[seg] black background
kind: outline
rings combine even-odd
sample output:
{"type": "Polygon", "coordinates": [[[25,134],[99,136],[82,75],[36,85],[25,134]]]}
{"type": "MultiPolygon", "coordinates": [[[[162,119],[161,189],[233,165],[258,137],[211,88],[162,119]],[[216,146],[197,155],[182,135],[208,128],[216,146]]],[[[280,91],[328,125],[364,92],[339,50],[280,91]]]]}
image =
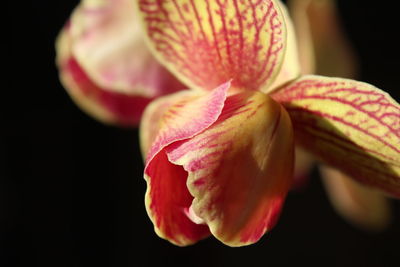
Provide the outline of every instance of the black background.
{"type": "MultiPolygon", "coordinates": [[[[380,234],[365,233],[350,226],[336,215],[328,202],[316,170],[308,187],[299,192],[290,193],[278,225],[257,244],[242,248],[228,248],[212,238],[186,248],[176,247],[156,236],[144,208],[145,183],[142,177],[143,164],[139,153],[137,130],[121,129],[105,126],[89,118],[76,107],[60,85],[54,63],[54,40],[59,30],[78,1],[30,0],[6,2],[10,19],[5,23],[10,32],[3,32],[7,45],[2,58],[9,57],[4,77],[8,81],[2,89],[2,111],[4,141],[1,150],[1,183],[0,188],[2,251],[0,266],[156,266],[274,266],[280,265],[337,266],[395,266],[399,259],[400,221],[400,202],[394,202],[395,217],[393,225],[386,231],[380,234]]],[[[342,17],[351,41],[357,50],[361,65],[361,80],[371,83],[391,93],[395,99],[400,100],[399,47],[396,38],[399,32],[399,16],[389,2],[347,1],[343,0],[339,2],[342,17]]]]}

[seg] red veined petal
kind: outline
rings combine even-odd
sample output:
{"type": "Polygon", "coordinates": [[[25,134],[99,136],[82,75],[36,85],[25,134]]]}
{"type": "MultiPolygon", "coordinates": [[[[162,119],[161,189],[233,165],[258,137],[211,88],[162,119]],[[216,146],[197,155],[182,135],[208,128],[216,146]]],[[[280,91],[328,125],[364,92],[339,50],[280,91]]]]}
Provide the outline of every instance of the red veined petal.
{"type": "Polygon", "coordinates": [[[284,53],[286,34],[285,22],[282,16],[278,2],[274,0],[250,1],[229,0],[225,1],[165,0],[139,0],[139,7],[151,46],[162,63],[191,88],[211,89],[228,80],[232,79],[233,87],[251,89],[255,90],[271,85],[280,69],[284,53]]]}
{"type": "Polygon", "coordinates": [[[71,53],[71,40],[69,36],[68,27],[60,33],[57,42],[57,63],[60,73],[60,79],[63,85],[71,97],[80,108],[101,122],[108,124],[113,124],[123,126],[136,126],[141,118],[141,115],[145,107],[151,100],[147,98],[136,95],[128,95],[101,88],[92,81],[76,60],[71,53]]]}
{"type": "Polygon", "coordinates": [[[163,115],[159,123],[159,131],[148,154],[146,162],[148,162],[162,149],[173,142],[189,138],[199,133],[211,125],[216,121],[220,114],[224,105],[225,100],[227,96],[227,92],[231,85],[230,82],[226,82],[210,92],[195,92],[187,94],[186,97],[179,98],[179,100],[169,107],[169,108],[163,115]]]}
{"type": "Polygon", "coordinates": [[[293,121],[296,138],[298,142],[321,159],[331,165],[338,168],[350,176],[365,184],[379,188],[395,196],[400,198],[400,105],[386,93],[369,84],[346,79],[334,78],[328,78],[320,76],[305,76],[277,92],[272,96],[286,107],[293,121]]]}
{"type": "MultiPolygon", "coordinates": [[[[173,96],[159,99],[156,103],[149,106],[150,111],[159,112],[153,107],[160,107],[166,111],[162,115],[154,114],[154,123],[159,125],[152,128],[143,129],[153,131],[159,129],[156,138],[152,132],[148,136],[140,135],[145,138],[142,142],[147,142],[154,138],[153,146],[148,150],[144,176],[147,182],[146,203],[147,212],[154,225],[157,234],[177,245],[183,246],[191,244],[209,235],[208,226],[194,224],[187,215],[193,198],[186,187],[187,173],[180,167],[169,162],[164,149],[172,143],[189,138],[203,131],[215,122],[220,115],[230,86],[229,81],[210,92],[201,93],[192,91],[185,94],[180,92],[173,96]],[[170,99],[174,100],[172,105],[170,99]],[[164,103],[168,108],[163,107],[164,103]]],[[[144,126],[151,125],[146,119],[144,126]]],[[[146,118],[153,118],[150,113],[146,118]]]]}
{"type": "Polygon", "coordinates": [[[194,199],[191,207],[197,218],[208,225],[212,234],[221,241],[230,246],[241,246],[251,244],[259,240],[265,232],[271,229],[278,219],[284,200],[292,181],[292,173],[294,153],[292,127],[286,110],[264,93],[256,92],[246,92],[228,97],[221,115],[216,122],[204,131],[191,138],[176,142],[166,148],[166,152],[170,161],[175,164],[180,165],[188,172],[187,186],[194,199]]]}
{"type": "Polygon", "coordinates": [[[350,223],[365,230],[378,231],[385,229],[390,224],[392,215],[392,211],[389,200],[386,197],[382,192],[365,186],[345,175],[339,171],[325,166],[320,167],[321,172],[325,187],[328,193],[331,203],[338,213],[350,223]]]}
{"type": "Polygon", "coordinates": [[[281,7],[283,18],[285,19],[287,32],[287,40],[286,49],[283,60],[281,68],[276,78],[271,86],[261,88],[261,91],[265,93],[269,93],[287,83],[299,77],[301,72],[301,68],[298,51],[297,40],[295,32],[294,26],[290,18],[286,7],[283,3],[279,1],[281,7]]]}
{"type": "Polygon", "coordinates": [[[191,90],[182,90],[182,91],[155,99],[147,106],[144,113],[143,113],[139,129],[141,150],[143,158],[146,159],[148,153],[160,130],[161,126],[161,122],[165,112],[174,104],[185,99],[189,99],[198,96],[198,93],[191,90]]]}
{"type": "Polygon", "coordinates": [[[69,25],[69,32],[71,40],[72,55],[87,75],[99,88],[113,92],[150,98],[174,92],[186,88],[175,79],[168,71],[157,62],[148,49],[145,43],[134,1],[128,0],[115,0],[111,1],[93,0],[83,0],[72,14],[69,25]]]}

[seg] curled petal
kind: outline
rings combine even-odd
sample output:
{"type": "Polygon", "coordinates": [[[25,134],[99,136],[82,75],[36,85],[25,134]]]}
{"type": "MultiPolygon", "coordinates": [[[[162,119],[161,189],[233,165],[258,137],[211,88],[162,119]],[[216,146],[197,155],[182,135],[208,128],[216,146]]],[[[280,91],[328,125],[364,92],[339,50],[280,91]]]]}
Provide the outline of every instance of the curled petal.
{"type": "Polygon", "coordinates": [[[147,48],[136,11],[134,1],[128,0],[115,0],[111,1],[97,0],[84,0],[76,9],[71,17],[69,29],[72,53],[75,59],[88,76],[100,89],[131,95],[152,98],[186,88],[158,63],[147,48]]]}
{"type": "Polygon", "coordinates": [[[361,228],[372,231],[379,231],[385,229],[391,221],[392,212],[389,200],[380,192],[372,188],[368,188],[348,177],[339,171],[322,165],[321,170],[322,177],[329,197],[336,211],[346,219],[350,223],[361,228]]]}
{"type": "Polygon", "coordinates": [[[191,221],[187,215],[193,199],[186,187],[187,173],[179,166],[170,163],[164,149],[173,142],[190,138],[206,129],[216,121],[221,114],[230,84],[229,82],[208,93],[201,94],[197,92],[177,93],[169,97],[159,99],[153,104],[149,106],[149,113],[153,110],[158,113],[157,106],[166,111],[160,115],[154,114],[154,123],[158,126],[151,126],[148,119],[152,118],[152,114],[147,115],[142,127],[141,142],[145,147],[144,151],[148,150],[144,175],[147,182],[146,201],[147,212],[154,225],[156,233],[161,237],[167,239],[173,243],[182,246],[191,244],[209,235],[208,226],[198,225],[191,221]],[[154,139],[152,147],[147,149],[147,143],[154,139]],[[153,132],[158,128],[158,132],[155,138],[153,132]],[[148,136],[144,135],[147,130],[151,131],[148,136]],[[144,128],[150,126],[155,128],[144,128]]]}
{"type": "Polygon", "coordinates": [[[265,232],[271,229],[277,221],[286,195],[292,181],[293,151],[293,138],[290,120],[285,110],[280,105],[264,94],[256,92],[239,94],[228,97],[221,115],[217,121],[206,130],[189,139],[174,143],[166,148],[166,152],[170,161],[175,164],[182,166],[188,173],[187,185],[190,193],[194,198],[191,207],[196,217],[208,225],[212,234],[221,241],[230,246],[241,246],[251,244],[259,240],[265,232]]]}
{"type": "Polygon", "coordinates": [[[199,94],[191,90],[182,90],[182,91],[172,94],[166,96],[160,97],[153,101],[148,105],[143,113],[139,129],[140,139],[140,143],[143,159],[147,159],[147,154],[151,146],[155,140],[160,130],[162,121],[164,114],[171,106],[177,102],[181,101],[195,98],[199,94]]]}
{"type": "Polygon", "coordinates": [[[209,1],[179,0],[173,1],[139,0],[139,6],[150,43],[159,58],[171,71],[191,88],[211,89],[226,81],[231,79],[234,87],[250,89],[257,89],[271,85],[280,69],[285,49],[286,35],[285,23],[277,0],[253,1],[240,1],[236,0],[218,1],[209,1]]]}
{"type": "MultiPolygon", "coordinates": [[[[145,178],[148,184],[146,196],[147,211],[154,224],[157,234],[177,245],[189,245],[207,236],[211,233],[224,243],[233,246],[245,245],[256,242],[276,221],[291,183],[294,152],[292,128],[289,117],[283,108],[266,95],[256,92],[246,92],[225,97],[230,84],[225,84],[209,93],[196,96],[191,92],[170,104],[171,97],[164,98],[167,108],[158,121],[160,130],[148,154],[145,170],[145,178]]],[[[156,106],[163,108],[162,97],[158,104],[150,105],[149,109],[156,111],[156,106]]]]}
{"type": "Polygon", "coordinates": [[[56,44],[57,54],[57,63],[60,73],[60,79],[63,85],[71,97],[80,108],[98,120],[107,124],[114,124],[124,126],[136,126],[140,120],[142,112],[151,99],[135,95],[128,95],[101,88],[91,80],[72,55],[71,52],[71,40],[68,26],[60,33],[56,44]]]}
{"type": "Polygon", "coordinates": [[[333,166],[338,168],[350,176],[365,184],[379,188],[395,196],[400,198],[400,105],[386,93],[369,84],[351,80],[318,76],[305,76],[275,93],[273,97],[286,107],[293,121],[297,141],[307,149],[324,161],[333,166]]]}

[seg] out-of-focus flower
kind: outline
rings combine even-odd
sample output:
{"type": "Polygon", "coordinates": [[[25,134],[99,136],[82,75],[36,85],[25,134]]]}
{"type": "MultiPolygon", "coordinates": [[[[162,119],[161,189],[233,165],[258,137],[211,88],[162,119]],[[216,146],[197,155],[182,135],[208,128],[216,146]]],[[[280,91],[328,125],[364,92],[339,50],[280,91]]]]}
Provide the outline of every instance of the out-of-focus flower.
{"type": "MultiPolygon", "coordinates": [[[[357,64],[356,56],[345,36],[339,17],[335,0],[290,0],[289,9],[293,19],[298,40],[298,45],[302,74],[317,74],[335,77],[356,78],[357,64]]],[[[367,230],[382,230],[391,222],[391,206],[386,196],[375,189],[367,187],[353,180],[344,174],[327,166],[320,165],[321,173],[329,198],[337,212],[352,224],[367,230]]],[[[295,185],[304,185],[315,160],[307,153],[299,148],[296,151],[295,185]]]]}
{"type": "Polygon", "coordinates": [[[294,39],[290,20],[279,1],[198,1],[180,0],[174,1],[138,0],[139,7],[149,43],[157,58],[165,66],[191,89],[154,100],[146,109],[141,126],[142,150],[146,155],[145,178],[147,182],[146,207],[158,235],[178,245],[191,244],[211,234],[227,245],[238,246],[254,243],[276,222],[286,195],[291,185],[294,150],[294,140],[315,157],[347,174],[361,183],[380,189],[396,197],[400,197],[400,107],[389,95],[371,85],[353,80],[312,75],[300,76],[294,39]]]}
{"type": "Polygon", "coordinates": [[[111,1],[97,0],[83,0],[73,13],[58,37],[56,46],[57,54],[57,64],[59,68],[61,81],[72,99],[87,113],[104,123],[125,126],[136,126],[146,105],[153,99],[159,96],[171,93],[186,88],[178,81],[163,67],[156,61],[146,46],[137,14],[134,7],[136,1],[126,0],[115,0],[111,1]]]}

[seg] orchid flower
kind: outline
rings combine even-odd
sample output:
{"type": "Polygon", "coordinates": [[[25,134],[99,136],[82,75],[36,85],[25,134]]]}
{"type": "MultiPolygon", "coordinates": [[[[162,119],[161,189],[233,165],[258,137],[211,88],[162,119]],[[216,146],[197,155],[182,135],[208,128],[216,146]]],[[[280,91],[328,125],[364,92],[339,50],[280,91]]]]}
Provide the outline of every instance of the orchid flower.
{"type": "Polygon", "coordinates": [[[319,160],[339,170],[361,183],[381,190],[394,197],[400,197],[400,105],[385,92],[369,84],[349,79],[300,74],[296,44],[290,19],[281,3],[277,0],[249,1],[225,0],[172,0],[138,0],[138,7],[150,48],[159,61],[191,90],[181,91],[155,100],[145,110],[140,128],[142,151],[146,158],[144,175],[147,182],[146,207],[158,235],[179,246],[189,245],[211,235],[230,246],[241,246],[255,243],[276,223],[292,180],[295,144],[301,146],[319,160]]]}
{"type": "Polygon", "coordinates": [[[95,0],[83,0],[75,10],[59,35],[56,45],[57,55],[57,64],[59,68],[61,81],[71,97],[82,109],[95,118],[104,123],[125,126],[134,126],[138,125],[142,113],[147,104],[156,97],[186,88],[155,60],[145,44],[137,13],[136,15],[133,0],[115,0],[111,1],[95,0]]]}
{"type": "MultiPolygon", "coordinates": [[[[358,69],[356,56],[343,31],[335,0],[290,0],[288,4],[293,20],[298,41],[298,47],[302,74],[309,74],[314,73],[322,75],[337,77],[353,78],[357,76],[358,69]]],[[[384,194],[373,188],[367,187],[355,181],[341,172],[325,165],[321,165],[319,169],[331,203],[338,213],[351,224],[365,230],[376,231],[385,229],[390,224],[392,212],[390,203],[384,194]]],[[[304,186],[314,161],[310,155],[300,148],[296,148],[295,182],[294,187],[304,186]]]]}

